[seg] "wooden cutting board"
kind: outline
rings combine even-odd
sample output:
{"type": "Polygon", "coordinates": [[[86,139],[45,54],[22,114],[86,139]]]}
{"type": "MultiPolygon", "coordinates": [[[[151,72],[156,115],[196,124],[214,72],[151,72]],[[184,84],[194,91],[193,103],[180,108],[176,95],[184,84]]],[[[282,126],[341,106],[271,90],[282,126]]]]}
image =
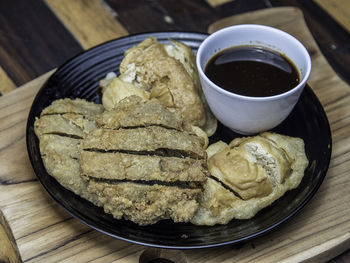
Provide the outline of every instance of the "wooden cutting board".
{"type": "MultiPolygon", "coordinates": [[[[284,7],[263,10],[242,14],[219,21],[209,27],[209,33],[222,27],[235,24],[250,23],[270,25],[289,32],[303,42],[312,56],[313,68],[309,83],[323,105],[330,121],[333,139],[333,152],[329,170],[321,187],[313,199],[293,218],[271,233],[253,240],[241,247],[233,246],[196,250],[189,250],[177,253],[165,250],[147,250],[148,253],[157,253],[163,257],[167,257],[179,262],[296,262],[309,260],[322,261],[332,258],[350,247],[350,107],[350,87],[339,78],[325,60],[307,28],[301,12],[297,8],[284,7]]],[[[24,262],[51,262],[55,261],[66,262],[138,262],[145,247],[117,240],[93,230],[71,216],[52,200],[38,181],[32,169],[26,152],[25,131],[27,115],[35,94],[52,72],[50,72],[0,98],[0,206],[3,216],[0,221],[6,228],[0,230],[0,242],[5,242],[2,230],[9,234],[9,245],[0,247],[0,259],[6,260],[11,257],[14,261],[20,257],[24,262]],[[8,253],[15,247],[13,254],[8,253]]],[[[148,254],[144,254],[141,261],[146,262],[148,254]]]]}

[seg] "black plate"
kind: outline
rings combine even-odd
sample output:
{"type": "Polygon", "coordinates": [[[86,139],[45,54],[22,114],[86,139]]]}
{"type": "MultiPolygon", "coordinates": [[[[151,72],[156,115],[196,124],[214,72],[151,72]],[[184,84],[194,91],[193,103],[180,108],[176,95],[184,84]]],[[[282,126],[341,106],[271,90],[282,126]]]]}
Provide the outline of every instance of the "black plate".
{"type": "MultiPolygon", "coordinates": [[[[268,207],[259,212],[252,220],[233,220],[226,225],[219,225],[208,227],[201,227],[186,223],[174,223],[169,220],[164,220],[153,225],[141,227],[129,221],[123,220],[115,220],[111,215],[104,213],[102,208],[97,207],[62,187],[53,177],[49,176],[44,167],[40,155],[38,140],[35,136],[33,126],[35,118],[39,116],[42,110],[54,100],[67,97],[72,98],[81,98],[100,103],[100,94],[98,83],[108,72],[113,71],[119,74],[118,69],[124,51],[130,47],[138,43],[150,35],[157,37],[162,42],[167,42],[169,38],[182,41],[189,45],[195,52],[207,35],[203,34],[182,32],[162,32],[156,33],[135,35],[114,40],[91,49],[73,58],[58,69],[48,80],[37,94],[30,111],[27,124],[27,146],[30,159],[35,172],[40,181],[50,195],[73,216],[95,229],[111,236],[127,241],[144,245],[167,248],[188,249],[210,247],[239,243],[263,234],[275,228],[298,212],[311,198],[319,188],[326,174],[329,165],[331,153],[331,136],[329,124],[325,113],[317,98],[308,85],[304,90],[298,103],[290,115],[275,131],[287,135],[300,137],[305,140],[307,156],[310,162],[300,186],[296,189],[288,192],[281,198],[268,207]]],[[[220,139],[228,142],[239,135],[234,133],[219,123],[218,131],[210,139],[212,143],[220,139]]]]}

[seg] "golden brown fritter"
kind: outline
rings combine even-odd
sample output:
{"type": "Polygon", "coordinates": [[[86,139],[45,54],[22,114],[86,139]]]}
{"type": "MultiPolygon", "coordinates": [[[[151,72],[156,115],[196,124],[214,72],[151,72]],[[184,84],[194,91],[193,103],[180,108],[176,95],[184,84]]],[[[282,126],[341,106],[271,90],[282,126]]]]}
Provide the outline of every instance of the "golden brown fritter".
{"type": "Polygon", "coordinates": [[[207,177],[207,173],[205,160],[199,160],[186,157],[185,158],[171,157],[156,156],[132,154],[116,152],[117,153],[110,153],[82,151],[80,161],[83,174],[92,178],[96,178],[114,180],[138,180],[149,181],[156,180],[166,182],[190,181],[203,183],[207,177]]]}
{"type": "Polygon", "coordinates": [[[34,126],[35,132],[39,140],[40,151],[44,165],[48,173],[56,179],[60,184],[66,188],[88,200],[96,205],[99,205],[96,195],[92,194],[87,191],[87,182],[81,176],[81,170],[79,161],[80,157],[82,139],[89,130],[97,128],[93,118],[94,115],[101,112],[101,106],[93,103],[78,99],[77,101],[68,99],[54,101],[51,105],[44,109],[40,117],[35,121],[34,126]]]}
{"type": "Polygon", "coordinates": [[[144,152],[148,152],[152,153],[158,151],[163,151],[168,152],[170,151],[188,156],[193,156],[196,158],[206,158],[206,153],[203,147],[203,140],[197,136],[184,131],[183,132],[171,129],[167,129],[159,126],[149,126],[149,127],[129,129],[120,129],[116,130],[104,129],[97,129],[88,133],[83,143],[83,149],[96,149],[106,151],[123,151],[144,152]]]}
{"type": "Polygon", "coordinates": [[[129,219],[141,225],[154,223],[162,219],[172,219],[176,222],[187,222],[192,218],[198,207],[197,199],[207,178],[206,159],[206,153],[203,146],[205,141],[196,135],[197,130],[192,131],[191,126],[187,124],[179,113],[170,111],[156,100],[143,101],[135,97],[128,97],[119,102],[113,110],[102,113],[100,107],[88,102],[79,99],[78,101],[66,99],[57,101],[44,110],[40,118],[35,121],[35,130],[40,142],[40,150],[44,164],[48,173],[52,176],[63,186],[98,206],[103,206],[106,212],[112,213],[114,217],[129,219]]]}
{"type": "Polygon", "coordinates": [[[83,130],[79,127],[78,126],[73,124],[68,118],[65,118],[64,114],[57,114],[55,115],[44,115],[37,119],[34,125],[36,134],[39,136],[43,134],[64,134],[74,136],[81,138],[83,138],[84,134],[83,130]]]}
{"type": "Polygon", "coordinates": [[[154,223],[162,219],[172,219],[176,222],[188,222],[198,208],[197,198],[207,177],[206,160],[206,153],[204,149],[204,140],[196,135],[178,112],[170,111],[156,100],[145,101],[133,96],[125,98],[118,102],[112,110],[104,112],[97,121],[99,128],[93,130],[87,134],[83,142],[80,162],[83,176],[89,183],[89,192],[97,194],[106,212],[112,213],[114,217],[129,219],[138,224],[142,225],[154,223]]]}
{"type": "Polygon", "coordinates": [[[216,145],[214,144],[207,149],[209,157],[208,164],[209,171],[213,179],[208,179],[200,198],[200,207],[191,222],[198,225],[204,225],[225,224],[234,219],[248,219],[252,217],[263,208],[271,204],[283,195],[287,191],[296,188],[301,181],[308,163],[304,148],[304,143],[302,139],[266,132],[258,136],[234,139],[228,146],[221,141],[216,145]]]}
{"type": "Polygon", "coordinates": [[[96,195],[87,192],[87,182],[81,176],[81,170],[79,162],[80,150],[80,144],[81,140],[53,134],[43,134],[39,137],[40,143],[40,151],[44,165],[48,173],[52,176],[64,187],[88,200],[96,205],[100,205],[96,195]]]}
{"type": "Polygon", "coordinates": [[[103,106],[100,104],[96,104],[91,102],[85,101],[87,100],[76,98],[78,99],[74,99],[64,98],[66,99],[61,99],[53,101],[52,104],[47,107],[42,111],[41,116],[49,114],[56,114],[75,113],[80,114],[86,116],[90,115],[94,115],[102,113],[104,110],[103,106]]]}
{"type": "Polygon", "coordinates": [[[125,56],[120,66],[120,73],[125,73],[130,65],[134,66],[136,73],[135,80],[138,86],[151,92],[151,98],[157,98],[164,106],[178,110],[182,115],[186,121],[195,126],[204,126],[206,122],[206,116],[203,105],[198,92],[191,77],[181,63],[173,57],[169,56],[165,49],[163,44],[159,43],[155,38],[150,37],[125,52],[125,56]]]}
{"type": "Polygon", "coordinates": [[[158,125],[163,127],[176,129],[179,130],[183,130],[185,125],[184,120],[178,112],[171,112],[157,100],[143,100],[139,97],[135,96],[131,96],[122,100],[111,110],[103,112],[97,120],[97,124],[101,127],[111,129],[116,129],[126,127],[137,127],[154,125],[158,125]]]}
{"type": "Polygon", "coordinates": [[[126,182],[106,183],[91,180],[88,187],[88,191],[97,195],[99,200],[103,205],[105,212],[110,213],[117,219],[125,218],[142,225],[153,224],[160,220],[170,218],[175,222],[188,222],[194,215],[198,208],[198,204],[196,198],[202,189],[181,188],[176,186],[168,186],[156,184],[150,185],[126,182]]]}

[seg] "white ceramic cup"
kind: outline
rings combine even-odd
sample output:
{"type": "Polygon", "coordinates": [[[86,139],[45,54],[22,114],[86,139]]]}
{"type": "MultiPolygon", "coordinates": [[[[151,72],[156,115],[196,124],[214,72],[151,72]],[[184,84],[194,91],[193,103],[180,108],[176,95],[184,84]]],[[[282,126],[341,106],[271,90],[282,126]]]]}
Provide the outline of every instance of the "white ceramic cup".
{"type": "Polygon", "coordinates": [[[213,113],[221,123],[238,133],[243,134],[254,134],[272,129],[281,123],[290,113],[297,102],[309,77],[311,70],[311,60],[308,52],[304,46],[295,38],[287,33],[271,27],[260,25],[237,25],[222,29],[208,36],[201,44],[198,50],[196,61],[203,91],[210,107],[213,113]],[[231,47],[240,46],[250,46],[255,46],[264,47],[284,55],[291,60],[296,67],[299,73],[300,81],[298,85],[292,89],[284,93],[278,95],[266,97],[254,97],[238,95],[227,91],[212,82],[204,73],[206,65],[211,58],[220,51],[231,47]]]}

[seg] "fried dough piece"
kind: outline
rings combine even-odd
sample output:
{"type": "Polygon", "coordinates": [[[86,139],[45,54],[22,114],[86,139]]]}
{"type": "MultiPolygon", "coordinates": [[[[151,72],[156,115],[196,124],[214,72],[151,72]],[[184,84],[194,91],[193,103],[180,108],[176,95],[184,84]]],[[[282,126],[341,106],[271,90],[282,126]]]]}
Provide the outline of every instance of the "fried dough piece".
{"type": "Polygon", "coordinates": [[[232,141],[229,145],[230,148],[238,147],[246,153],[250,155],[250,159],[253,159],[253,162],[261,166],[267,173],[269,177],[272,184],[274,185],[283,183],[285,179],[289,174],[291,170],[291,161],[289,155],[280,147],[274,142],[262,136],[256,136],[252,138],[250,137],[243,138],[239,138],[232,141]]]}
{"type": "Polygon", "coordinates": [[[233,219],[249,219],[255,216],[261,209],[270,205],[284,194],[286,190],[284,189],[283,185],[276,185],[273,191],[269,195],[257,198],[253,198],[246,200],[242,200],[229,190],[224,187],[214,179],[209,178],[204,186],[204,190],[200,196],[199,202],[200,206],[195,216],[191,219],[191,223],[198,225],[207,225],[209,226],[219,224],[227,224],[233,219]]]}
{"type": "Polygon", "coordinates": [[[272,185],[263,167],[252,161],[250,155],[244,149],[239,147],[231,149],[228,146],[227,148],[211,157],[208,161],[208,165],[211,175],[213,176],[222,182],[235,192],[237,196],[245,200],[255,197],[260,197],[268,195],[272,192],[272,185]]]}
{"type": "Polygon", "coordinates": [[[203,140],[197,136],[184,131],[183,132],[156,126],[150,126],[150,127],[127,129],[112,130],[104,129],[96,129],[87,134],[83,144],[83,149],[97,149],[105,151],[122,151],[145,152],[165,151],[167,152],[172,151],[175,153],[184,154],[198,158],[206,158],[206,153],[203,147],[203,140]]]}
{"type": "Polygon", "coordinates": [[[131,96],[121,100],[111,111],[106,111],[97,119],[97,123],[100,127],[112,129],[116,129],[126,127],[137,127],[155,125],[159,125],[163,127],[176,129],[179,130],[183,130],[185,125],[183,120],[181,116],[178,112],[171,112],[157,100],[146,101],[136,96],[131,96]]]}
{"type": "Polygon", "coordinates": [[[274,133],[266,132],[254,137],[239,138],[232,141],[229,146],[221,142],[217,145],[209,146],[207,150],[210,157],[208,163],[209,171],[215,180],[211,179],[207,181],[200,199],[200,206],[198,211],[191,222],[198,225],[204,225],[225,224],[234,218],[239,219],[248,219],[252,217],[263,208],[269,205],[282,196],[287,191],[295,188],[299,185],[301,181],[308,163],[304,148],[304,143],[302,139],[281,135],[274,133]],[[247,167],[259,167],[260,174],[256,175],[256,169],[247,169],[247,167]],[[237,163],[237,156],[243,159],[237,163]],[[235,164],[233,167],[230,162],[235,164]],[[263,178],[268,180],[261,180],[263,178]]]}
{"type": "Polygon", "coordinates": [[[202,189],[185,189],[175,186],[165,186],[156,184],[152,185],[148,185],[126,182],[119,182],[114,184],[110,184],[102,182],[98,182],[91,180],[88,187],[88,191],[97,195],[99,200],[103,205],[105,212],[110,213],[117,219],[125,218],[134,222],[140,225],[146,225],[155,223],[160,220],[170,218],[176,222],[188,222],[193,216],[197,210],[198,206],[196,198],[202,189]]]}
{"type": "Polygon", "coordinates": [[[136,96],[141,99],[148,100],[150,96],[149,92],[146,91],[141,88],[136,86],[131,83],[122,80],[122,79],[115,76],[111,78],[107,74],[106,78],[100,81],[100,86],[102,89],[102,103],[106,110],[112,110],[118,102],[130,96],[136,96]]]}
{"type": "Polygon", "coordinates": [[[80,150],[80,144],[81,140],[52,134],[42,134],[40,137],[40,151],[44,165],[48,173],[52,176],[64,187],[88,200],[98,206],[99,202],[96,195],[87,192],[87,183],[81,176],[81,171],[79,162],[80,150]]]}
{"type": "Polygon", "coordinates": [[[202,102],[191,77],[180,62],[167,54],[163,44],[159,43],[154,37],[150,37],[125,52],[125,56],[119,67],[121,74],[126,73],[132,64],[136,73],[134,83],[146,90],[151,92],[151,98],[157,98],[164,106],[180,111],[182,115],[190,124],[201,127],[205,125],[206,121],[206,116],[202,102]]]}
{"type": "Polygon", "coordinates": [[[189,181],[198,182],[204,182],[207,177],[207,171],[205,168],[205,160],[198,160],[190,158],[166,157],[143,155],[120,153],[106,153],[82,151],[80,161],[83,175],[85,175],[91,178],[96,178],[114,180],[137,180],[150,181],[155,180],[167,182],[189,181]]]}

